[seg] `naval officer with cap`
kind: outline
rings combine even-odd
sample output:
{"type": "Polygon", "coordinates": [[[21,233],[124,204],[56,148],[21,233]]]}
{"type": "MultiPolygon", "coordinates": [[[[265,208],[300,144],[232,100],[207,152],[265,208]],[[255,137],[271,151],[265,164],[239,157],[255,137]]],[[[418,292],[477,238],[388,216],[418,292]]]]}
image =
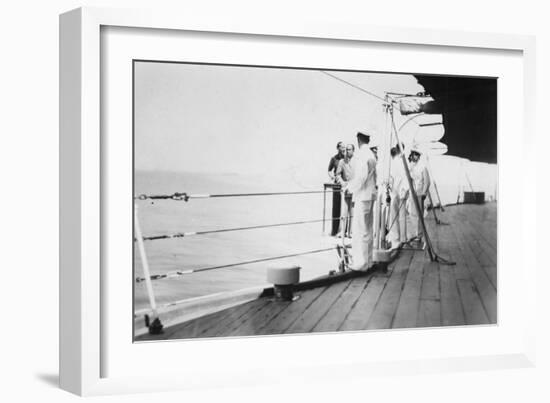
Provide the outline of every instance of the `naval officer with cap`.
{"type": "Polygon", "coordinates": [[[373,208],[376,197],[376,184],[377,180],[376,167],[376,160],[373,153],[369,148],[369,144],[372,132],[361,131],[357,133],[357,139],[358,149],[355,154],[353,166],[354,174],[351,180],[346,186],[346,190],[353,194],[352,198],[354,205],[354,210],[352,220],[352,253],[353,259],[352,270],[365,271],[369,269],[372,265],[373,239],[373,208]]]}

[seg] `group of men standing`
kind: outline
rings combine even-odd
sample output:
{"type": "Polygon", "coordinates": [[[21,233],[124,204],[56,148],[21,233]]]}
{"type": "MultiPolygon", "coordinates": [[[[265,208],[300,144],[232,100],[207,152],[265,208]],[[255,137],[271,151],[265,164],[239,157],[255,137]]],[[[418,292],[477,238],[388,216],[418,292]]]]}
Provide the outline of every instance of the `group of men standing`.
{"type": "MultiPolygon", "coordinates": [[[[391,248],[396,248],[407,241],[407,209],[410,213],[413,233],[418,242],[422,243],[422,234],[421,219],[410,196],[408,180],[403,161],[404,146],[396,146],[391,149],[392,164],[389,178],[380,178],[377,172],[378,158],[378,144],[373,133],[360,130],[357,134],[357,151],[353,144],[345,145],[342,141],[337,144],[338,153],[331,158],[328,169],[329,178],[341,189],[333,193],[333,220],[332,236],[352,237],[352,270],[366,271],[373,266],[373,248],[374,232],[379,229],[374,228],[374,209],[377,198],[385,202],[389,198],[389,211],[387,223],[387,239],[391,244],[391,248]]],[[[408,166],[412,182],[423,215],[424,202],[429,190],[430,180],[426,165],[420,162],[421,153],[417,148],[410,151],[408,166]]]]}

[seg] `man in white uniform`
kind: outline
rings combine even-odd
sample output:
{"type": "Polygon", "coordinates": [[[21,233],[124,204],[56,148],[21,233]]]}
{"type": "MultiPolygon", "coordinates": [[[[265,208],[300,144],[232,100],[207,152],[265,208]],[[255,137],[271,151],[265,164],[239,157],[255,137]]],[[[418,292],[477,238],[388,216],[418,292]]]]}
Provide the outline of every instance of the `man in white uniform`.
{"type": "Polygon", "coordinates": [[[371,135],[365,132],[357,132],[358,149],[354,156],[354,163],[353,165],[354,173],[353,177],[346,187],[347,191],[353,194],[354,210],[352,220],[352,249],[353,261],[352,270],[365,271],[369,269],[372,265],[373,239],[373,207],[376,196],[376,160],[368,145],[371,135]]]}
{"type": "Polygon", "coordinates": [[[392,248],[397,248],[403,243],[407,242],[406,223],[406,202],[409,192],[408,185],[401,155],[402,152],[400,147],[397,145],[391,149],[391,156],[392,158],[390,183],[391,187],[391,195],[390,216],[389,221],[390,225],[388,237],[392,248]]]}
{"type": "MultiPolygon", "coordinates": [[[[420,159],[421,153],[419,149],[413,149],[410,154],[409,158],[410,164],[410,171],[414,186],[415,191],[417,195],[420,207],[420,212],[423,216],[424,210],[424,202],[428,193],[430,185],[430,179],[427,168],[424,163],[420,159]]],[[[410,209],[409,209],[411,217],[413,233],[421,243],[423,234],[420,220],[423,218],[417,214],[418,213],[411,196],[410,201],[410,209]]]]}

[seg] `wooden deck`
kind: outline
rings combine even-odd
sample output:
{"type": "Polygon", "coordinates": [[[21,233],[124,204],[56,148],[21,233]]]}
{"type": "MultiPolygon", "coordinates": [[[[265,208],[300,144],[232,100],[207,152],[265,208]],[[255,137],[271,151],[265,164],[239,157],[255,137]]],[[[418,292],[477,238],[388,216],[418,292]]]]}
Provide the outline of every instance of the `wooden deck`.
{"type": "Polygon", "coordinates": [[[387,273],[376,272],[367,276],[350,279],[331,285],[298,292],[300,298],[292,302],[278,302],[266,297],[165,329],[163,334],[156,336],[141,336],[136,340],[156,340],[297,333],[399,328],[491,324],[497,323],[497,212],[496,203],[481,205],[464,205],[447,207],[444,213],[439,213],[440,219],[451,225],[436,225],[431,216],[427,219],[429,233],[435,248],[441,256],[457,263],[453,266],[431,262],[424,251],[402,251],[396,260],[391,263],[387,273]]]}

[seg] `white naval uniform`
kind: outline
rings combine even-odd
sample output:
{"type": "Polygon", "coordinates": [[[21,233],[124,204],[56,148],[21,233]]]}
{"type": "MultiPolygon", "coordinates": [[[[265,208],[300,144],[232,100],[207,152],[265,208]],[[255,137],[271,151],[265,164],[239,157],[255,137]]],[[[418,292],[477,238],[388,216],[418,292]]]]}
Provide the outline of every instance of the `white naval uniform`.
{"type": "Polygon", "coordinates": [[[392,160],[391,173],[391,199],[389,223],[390,227],[388,237],[389,241],[392,243],[392,247],[396,247],[399,243],[403,243],[407,241],[406,221],[406,203],[407,201],[409,188],[401,156],[397,156],[392,160]]]}
{"type": "Polygon", "coordinates": [[[373,238],[373,207],[376,196],[376,160],[374,155],[367,145],[362,145],[353,157],[354,163],[353,162],[354,175],[347,187],[348,191],[353,194],[354,207],[352,221],[352,251],[353,261],[352,270],[366,271],[372,264],[373,238]]]}
{"type": "MultiPolygon", "coordinates": [[[[422,161],[418,161],[418,162],[410,164],[410,171],[414,186],[415,191],[417,195],[420,206],[420,211],[423,216],[424,212],[424,201],[428,193],[430,185],[430,179],[427,168],[422,161]]],[[[421,239],[423,235],[420,221],[421,217],[419,216],[411,196],[409,199],[410,207],[409,211],[411,216],[413,234],[421,239]]]]}

